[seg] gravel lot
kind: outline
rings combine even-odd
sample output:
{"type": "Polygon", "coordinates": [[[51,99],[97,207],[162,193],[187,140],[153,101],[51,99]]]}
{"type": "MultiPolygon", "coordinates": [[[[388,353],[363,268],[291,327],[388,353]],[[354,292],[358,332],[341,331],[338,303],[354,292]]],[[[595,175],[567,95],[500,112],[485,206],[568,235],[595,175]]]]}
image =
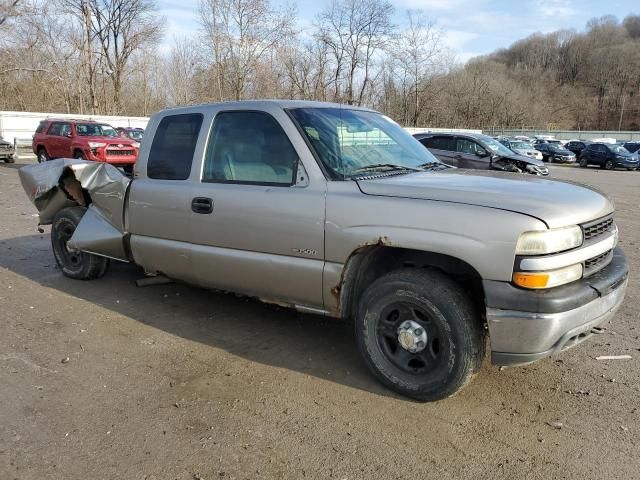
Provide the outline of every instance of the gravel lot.
{"type": "Polygon", "coordinates": [[[175,284],[138,289],[133,282],[142,275],[138,267],[114,263],[104,279],[84,283],[64,278],[55,265],[48,234],[37,233],[35,211],[20,188],[16,168],[30,160],[21,159],[16,166],[0,164],[0,426],[0,479],[207,479],[301,478],[374,479],[415,478],[639,479],[640,472],[640,366],[639,283],[640,257],[639,172],[551,167],[552,176],[596,185],[615,200],[622,244],[633,269],[626,302],[605,333],[560,356],[523,368],[499,370],[486,362],[480,376],[458,396],[438,403],[420,404],[399,397],[382,388],[366,370],[358,355],[350,326],[241,298],[175,284]],[[629,354],[632,360],[596,361],[595,356],[629,354]]]}

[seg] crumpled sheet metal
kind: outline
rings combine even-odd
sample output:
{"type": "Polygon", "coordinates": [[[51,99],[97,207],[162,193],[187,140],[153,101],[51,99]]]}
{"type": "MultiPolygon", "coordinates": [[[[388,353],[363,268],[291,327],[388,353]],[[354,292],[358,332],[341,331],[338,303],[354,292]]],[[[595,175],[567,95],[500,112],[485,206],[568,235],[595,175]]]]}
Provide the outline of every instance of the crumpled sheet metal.
{"type": "Polygon", "coordinates": [[[70,199],[60,188],[60,181],[66,169],[70,169],[83,188],[87,190],[94,205],[111,225],[124,233],[123,214],[125,197],[130,179],[110,164],[72,159],[59,159],[48,162],[22,167],[19,171],[20,180],[25,191],[38,210],[41,225],[50,224],[58,210],[67,206],[72,206],[77,203],[70,199]]]}
{"type": "Polygon", "coordinates": [[[58,159],[44,163],[26,166],[19,170],[20,180],[25,191],[39,212],[40,225],[51,224],[56,213],[62,208],[78,205],[85,206],[83,194],[78,184],[90,195],[91,203],[69,242],[69,246],[84,251],[127,261],[123,240],[125,232],[124,225],[124,212],[126,195],[130,179],[110,164],[72,159],[58,159]],[[61,183],[65,185],[66,193],[62,190],[61,183]],[[74,179],[69,173],[69,169],[73,173],[74,179]]]}

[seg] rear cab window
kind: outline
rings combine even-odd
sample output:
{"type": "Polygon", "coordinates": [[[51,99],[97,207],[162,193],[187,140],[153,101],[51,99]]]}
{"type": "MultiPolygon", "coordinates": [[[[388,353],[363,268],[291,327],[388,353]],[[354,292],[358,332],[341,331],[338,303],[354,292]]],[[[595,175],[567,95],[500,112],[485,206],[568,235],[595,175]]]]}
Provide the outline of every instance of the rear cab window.
{"type": "Polygon", "coordinates": [[[147,176],[152,179],[167,180],[185,180],[189,177],[195,151],[204,116],[200,113],[185,113],[165,116],[160,122],[156,130],[147,161],[147,176]]]}

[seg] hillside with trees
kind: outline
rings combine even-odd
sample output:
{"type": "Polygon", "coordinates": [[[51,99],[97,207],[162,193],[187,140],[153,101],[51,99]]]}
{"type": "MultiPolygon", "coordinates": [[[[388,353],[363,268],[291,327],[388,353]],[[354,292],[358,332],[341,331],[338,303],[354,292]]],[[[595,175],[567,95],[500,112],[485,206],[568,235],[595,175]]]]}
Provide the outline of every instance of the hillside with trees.
{"type": "Polygon", "coordinates": [[[382,111],[406,126],[467,127],[471,128],[518,127],[589,129],[640,129],[640,16],[630,16],[619,22],[615,17],[594,18],[582,32],[570,30],[533,35],[503,49],[460,65],[444,45],[443,34],[426,12],[413,10],[397,15],[392,4],[385,0],[331,0],[303,31],[293,3],[281,8],[268,0],[201,0],[196,16],[198,26],[189,37],[165,39],[165,20],[159,13],[157,0],[9,0],[0,6],[0,109],[75,113],[147,115],[167,106],[250,98],[301,98],[370,106],[382,111]]]}

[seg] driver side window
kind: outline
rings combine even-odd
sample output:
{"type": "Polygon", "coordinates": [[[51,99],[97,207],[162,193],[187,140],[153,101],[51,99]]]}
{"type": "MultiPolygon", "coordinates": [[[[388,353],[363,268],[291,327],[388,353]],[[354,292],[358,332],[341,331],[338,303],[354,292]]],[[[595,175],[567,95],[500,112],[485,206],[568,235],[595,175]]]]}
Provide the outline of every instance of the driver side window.
{"type": "Polygon", "coordinates": [[[461,138],[457,140],[457,151],[460,153],[484,156],[486,155],[486,150],[481,146],[475,142],[467,139],[461,138]]]}
{"type": "Polygon", "coordinates": [[[228,111],[217,113],[207,147],[202,182],[248,184],[282,186],[290,186],[294,184],[298,157],[286,134],[274,118],[265,112],[253,111],[228,111]]]}

